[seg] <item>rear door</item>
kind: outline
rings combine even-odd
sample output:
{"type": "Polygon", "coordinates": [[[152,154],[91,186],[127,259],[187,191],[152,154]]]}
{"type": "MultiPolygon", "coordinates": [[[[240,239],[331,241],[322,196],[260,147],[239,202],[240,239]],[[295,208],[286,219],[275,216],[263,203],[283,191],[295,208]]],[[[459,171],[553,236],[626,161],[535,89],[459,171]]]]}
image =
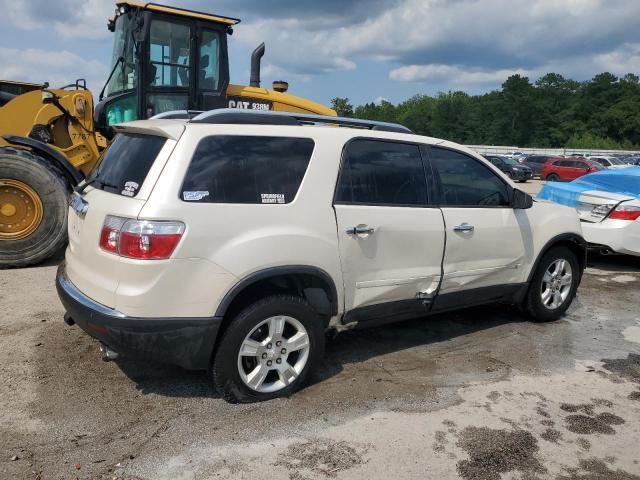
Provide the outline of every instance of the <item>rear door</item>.
{"type": "Polygon", "coordinates": [[[441,263],[444,250],[444,226],[440,209],[430,206],[427,179],[419,145],[370,139],[354,139],[345,146],[334,204],[337,221],[340,256],[344,282],[346,321],[364,321],[391,317],[398,319],[426,312],[431,299],[436,293],[441,277],[441,263]]]}
{"type": "Polygon", "coordinates": [[[429,151],[429,159],[434,172],[439,197],[438,201],[444,217],[446,232],[446,246],[443,264],[443,279],[437,303],[442,295],[461,293],[456,299],[458,305],[477,303],[473,293],[483,296],[502,293],[501,286],[506,288],[521,281],[521,269],[526,253],[525,245],[531,245],[532,239],[525,210],[514,210],[511,206],[511,188],[509,184],[480,160],[457,151],[433,146],[429,151]]]}

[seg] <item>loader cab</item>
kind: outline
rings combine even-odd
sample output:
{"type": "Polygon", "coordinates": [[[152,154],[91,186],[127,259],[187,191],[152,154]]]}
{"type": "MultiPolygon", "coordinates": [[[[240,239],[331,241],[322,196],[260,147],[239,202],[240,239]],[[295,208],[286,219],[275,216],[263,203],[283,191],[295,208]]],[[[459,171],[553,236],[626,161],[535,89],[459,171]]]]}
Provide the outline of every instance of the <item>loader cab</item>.
{"type": "Polygon", "coordinates": [[[110,75],[100,96],[100,100],[95,110],[95,123],[98,130],[108,138],[112,136],[112,124],[147,118],[170,110],[207,110],[224,107],[226,103],[226,92],[229,81],[227,35],[232,33],[232,27],[241,20],[155,4],[131,1],[117,2],[116,14],[108,25],[115,35],[110,75]]]}

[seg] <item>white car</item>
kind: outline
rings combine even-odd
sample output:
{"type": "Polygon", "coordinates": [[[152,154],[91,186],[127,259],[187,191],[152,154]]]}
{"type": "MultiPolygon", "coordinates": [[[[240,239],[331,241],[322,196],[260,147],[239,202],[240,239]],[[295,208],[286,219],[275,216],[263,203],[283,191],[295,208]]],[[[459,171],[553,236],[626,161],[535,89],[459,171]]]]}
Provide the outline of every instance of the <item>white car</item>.
{"type": "Polygon", "coordinates": [[[609,169],[623,169],[632,166],[615,157],[609,156],[589,156],[588,159],[597,163],[609,169]]]}
{"type": "Polygon", "coordinates": [[[76,324],[103,343],[108,358],[123,354],[173,363],[191,369],[210,369],[215,386],[225,399],[236,402],[258,401],[289,394],[301,386],[321,360],[326,330],[374,325],[497,301],[519,306],[535,321],[550,321],[562,316],[575,296],[586,262],[586,246],[575,209],[535,201],[475,152],[451,142],[412,134],[402,125],[288,113],[215,110],[188,120],[173,119],[140,121],[114,126],[117,134],[95,170],[73,196],[69,213],[69,245],[56,280],[68,325],[76,324]]]}
{"type": "Polygon", "coordinates": [[[640,255],[640,168],[635,166],[624,169],[607,169],[587,175],[568,183],[547,183],[538,194],[538,198],[552,201],[567,206],[576,208],[581,221],[585,239],[591,248],[607,253],[611,252],[634,255],[640,255]]]}
{"type": "Polygon", "coordinates": [[[582,228],[585,238],[591,246],[599,249],[604,253],[612,252],[640,256],[640,200],[629,195],[594,190],[583,192],[579,198],[577,209],[582,222],[582,228]]]}

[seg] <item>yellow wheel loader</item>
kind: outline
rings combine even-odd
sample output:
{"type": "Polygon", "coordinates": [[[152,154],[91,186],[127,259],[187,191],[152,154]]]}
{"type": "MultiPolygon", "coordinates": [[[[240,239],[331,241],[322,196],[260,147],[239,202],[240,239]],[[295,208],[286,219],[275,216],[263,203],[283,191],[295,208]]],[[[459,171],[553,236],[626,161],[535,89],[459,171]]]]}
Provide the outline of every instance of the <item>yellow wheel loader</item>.
{"type": "Polygon", "coordinates": [[[186,116],[193,112],[222,108],[273,110],[335,115],[334,111],[319,104],[287,94],[287,82],[274,82],[273,89],[260,88],[260,61],[265,49],[263,43],[252,53],[250,86],[230,85],[227,39],[239,19],[148,3],[127,0],[116,2],[116,14],[107,24],[115,36],[110,73],[94,107],[94,97],[82,79],[70,85],[53,89],[46,85],[0,80],[0,268],[25,266],[41,262],[63,249],[67,240],[67,201],[69,194],[97,164],[113,133],[113,124],[152,117],[161,113],[182,110],[186,116]]]}

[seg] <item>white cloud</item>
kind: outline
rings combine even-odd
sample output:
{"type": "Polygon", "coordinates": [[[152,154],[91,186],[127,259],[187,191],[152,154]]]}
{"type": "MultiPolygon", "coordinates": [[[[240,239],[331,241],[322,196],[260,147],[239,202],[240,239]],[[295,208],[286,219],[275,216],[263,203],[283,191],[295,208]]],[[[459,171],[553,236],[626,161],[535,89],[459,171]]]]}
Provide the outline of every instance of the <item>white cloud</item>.
{"type": "Polygon", "coordinates": [[[102,84],[106,78],[108,68],[103,64],[95,60],[88,60],[68,51],[54,51],[39,49],[17,49],[0,47],[0,78],[4,79],[40,83],[48,81],[53,88],[72,83],[78,78],[85,78],[90,88],[96,91],[102,84]]]}
{"type": "Polygon", "coordinates": [[[443,65],[439,64],[437,65],[410,65],[401,67],[391,71],[389,75],[390,79],[402,81],[446,81],[455,85],[472,85],[493,84],[504,81],[508,76],[516,74],[527,75],[527,71],[523,69],[509,70],[511,69],[504,69],[488,71],[474,70],[467,70],[458,66],[443,65]]]}
{"type": "Polygon", "coordinates": [[[4,21],[8,22],[12,27],[27,30],[35,30],[40,29],[49,30],[53,27],[57,34],[67,38],[90,39],[98,39],[105,38],[111,35],[107,28],[107,18],[113,15],[115,8],[115,2],[108,0],[24,0],[19,1],[11,0],[0,0],[0,10],[5,16],[4,21]]]}
{"type": "MultiPolygon", "coordinates": [[[[566,64],[577,67],[576,73],[583,74],[584,70],[574,59],[597,58],[608,55],[626,41],[637,38],[637,20],[640,16],[640,0],[512,0],[508,3],[502,0],[401,0],[369,15],[364,6],[359,16],[352,16],[350,23],[323,21],[321,29],[315,17],[277,18],[264,18],[248,22],[238,27],[237,34],[241,42],[251,45],[266,41],[271,63],[287,70],[310,74],[355,69],[358,59],[400,65],[391,72],[391,78],[399,80],[440,78],[455,79],[456,84],[491,84],[502,80],[512,73],[533,72],[543,69],[545,65],[566,64]]],[[[622,68],[629,55],[587,62],[595,69],[600,64],[614,64],[622,68]]],[[[598,72],[589,71],[587,77],[598,72]]],[[[570,77],[574,71],[566,71],[570,77]]]]}
{"type": "MultiPolygon", "coordinates": [[[[640,0],[419,0],[386,0],[341,2],[337,0],[327,0],[321,5],[313,0],[299,0],[295,3],[246,0],[240,5],[232,0],[219,0],[220,13],[232,15],[243,12],[249,17],[235,29],[234,39],[239,47],[250,49],[265,40],[268,48],[263,73],[265,77],[309,82],[317,75],[356,70],[360,64],[376,63],[388,65],[390,79],[398,81],[421,81],[459,88],[465,87],[488,88],[497,86],[512,73],[526,74],[534,80],[539,74],[555,71],[576,79],[586,79],[604,70],[620,74],[640,70],[637,21],[640,16],[640,0]]],[[[104,22],[113,14],[114,0],[0,0],[0,9],[12,27],[38,31],[38,38],[64,38],[76,40],[111,39],[104,22]]],[[[210,0],[171,0],[171,4],[212,11],[210,0]]],[[[10,61],[1,71],[20,68],[20,62],[10,61]]],[[[10,45],[10,39],[2,39],[1,45],[10,45]]]]}
{"type": "Polygon", "coordinates": [[[635,44],[625,44],[608,53],[570,57],[565,59],[555,59],[530,68],[488,70],[477,67],[467,67],[459,65],[432,64],[420,65],[407,65],[391,70],[389,78],[396,81],[433,83],[439,85],[447,85],[452,89],[469,89],[477,92],[480,87],[490,88],[500,85],[508,77],[515,74],[529,77],[532,82],[543,75],[550,72],[559,73],[567,77],[575,76],[579,78],[589,79],[595,74],[607,71],[618,76],[631,72],[640,72],[640,43],[635,44]]]}

